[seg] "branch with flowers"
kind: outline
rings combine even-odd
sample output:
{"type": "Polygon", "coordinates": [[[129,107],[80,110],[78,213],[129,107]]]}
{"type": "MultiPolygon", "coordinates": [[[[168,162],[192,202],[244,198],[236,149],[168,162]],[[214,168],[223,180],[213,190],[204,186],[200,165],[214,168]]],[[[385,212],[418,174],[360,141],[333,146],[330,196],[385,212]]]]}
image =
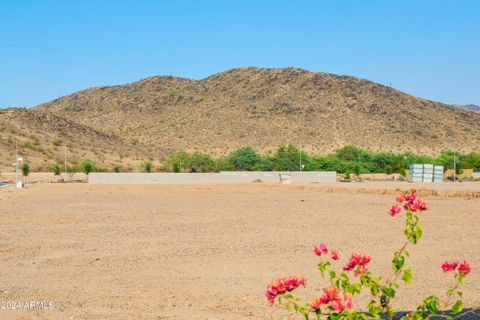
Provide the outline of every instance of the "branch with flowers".
{"type": "MultiPolygon", "coordinates": [[[[374,319],[385,318],[392,319],[397,313],[393,306],[393,301],[399,288],[409,285],[413,279],[413,273],[411,269],[405,267],[409,253],[407,249],[412,245],[416,245],[422,237],[423,233],[420,223],[421,215],[428,209],[426,204],[413,192],[402,194],[396,197],[396,204],[391,205],[389,212],[390,216],[395,217],[405,211],[405,222],[404,233],[406,240],[400,248],[394,252],[391,265],[392,274],[388,279],[374,274],[367,269],[372,257],[362,253],[353,253],[340,271],[336,270],[333,266],[340,258],[338,250],[329,250],[324,243],[314,246],[313,253],[321,259],[317,265],[321,278],[328,284],[323,287],[321,296],[314,299],[308,303],[302,302],[293,292],[299,288],[307,286],[307,280],[301,275],[288,277],[276,280],[269,285],[265,293],[268,303],[272,306],[276,303],[284,307],[288,310],[293,310],[305,319],[351,320],[360,319],[374,319]],[[370,302],[363,308],[355,303],[355,297],[363,293],[370,295],[370,302]]],[[[446,273],[450,272],[454,274],[455,283],[447,291],[443,303],[438,296],[429,296],[424,299],[422,304],[406,315],[401,317],[402,320],[424,320],[436,316],[452,319],[463,311],[461,286],[471,269],[468,263],[455,260],[451,262],[444,262],[440,268],[446,273]],[[450,315],[445,315],[441,310],[451,310],[450,315]]]]}

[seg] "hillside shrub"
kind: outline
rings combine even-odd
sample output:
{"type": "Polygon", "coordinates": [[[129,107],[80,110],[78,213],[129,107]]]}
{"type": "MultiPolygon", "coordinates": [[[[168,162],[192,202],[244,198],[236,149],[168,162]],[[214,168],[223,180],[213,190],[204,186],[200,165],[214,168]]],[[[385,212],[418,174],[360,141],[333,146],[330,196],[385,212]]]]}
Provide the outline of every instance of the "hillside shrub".
{"type": "Polygon", "coordinates": [[[56,176],[60,176],[61,174],[62,167],[60,166],[61,165],[57,163],[53,165],[52,170],[54,175],[56,176]]]}
{"type": "Polygon", "coordinates": [[[143,172],[147,173],[151,173],[153,170],[153,164],[150,160],[142,162],[140,166],[142,171],[143,172]]]}
{"type": "Polygon", "coordinates": [[[188,164],[191,172],[203,173],[210,172],[214,172],[215,170],[215,163],[213,159],[207,154],[200,153],[196,152],[191,155],[188,164]]]}

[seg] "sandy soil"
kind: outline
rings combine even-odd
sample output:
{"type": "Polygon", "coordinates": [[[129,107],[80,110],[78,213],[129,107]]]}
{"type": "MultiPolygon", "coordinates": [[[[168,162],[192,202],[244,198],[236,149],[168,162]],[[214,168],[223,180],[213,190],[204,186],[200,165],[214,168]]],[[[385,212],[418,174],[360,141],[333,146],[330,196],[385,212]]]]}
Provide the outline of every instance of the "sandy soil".
{"type": "MultiPolygon", "coordinates": [[[[18,310],[0,310],[0,319],[283,319],[288,315],[282,310],[268,307],[263,294],[267,284],[276,277],[303,273],[310,281],[309,287],[298,291],[299,295],[309,300],[318,296],[321,284],[315,268],[317,258],[311,253],[312,245],[322,241],[340,250],[342,266],[352,250],[368,253],[372,256],[371,270],[389,276],[391,252],[402,244],[402,219],[393,219],[386,213],[397,189],[411,186],[409,184],[342,184],[301,186],[256,184],[196,186],[105,186],[82,184],[37,184],[26,190],[0,189],[0,301],[19,301],[23,306],[18,310]],[[25,301],[54,302],[54,309],[24,309],[25,301]]],[[[441,272],[440,265],[444,259],[469,259],[473,270],[464,288],[465,304],[472,307],[480,307],[480,261],[479,252],[480,208],[479,185],[449,186],[445,184],[422,187],[431,210],[423,216],[424,238],[411,252],[411,258],[407,262],[413,269],[415,282],[399,293],[395,306],[398,311],[420,302],[423,296],[433,294],[441,295],[452,282],[451,277],[441,272]]]]}

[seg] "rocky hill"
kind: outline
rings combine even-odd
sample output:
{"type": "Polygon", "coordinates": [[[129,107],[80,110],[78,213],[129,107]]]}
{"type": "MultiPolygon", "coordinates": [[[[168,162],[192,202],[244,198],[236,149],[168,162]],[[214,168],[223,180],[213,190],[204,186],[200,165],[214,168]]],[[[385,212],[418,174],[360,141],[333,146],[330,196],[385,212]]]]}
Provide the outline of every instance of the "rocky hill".
{"type": "Polygon", "coordinates": [[[480,113],[480,106],[478,105],[473,104],[469,104],[467,105],[459,105],[458,107],[462,108],[466,110],[473,111],[479,113],[480,113]]]}
{"type": "Polygon", "coordinates": [[[18,144],[19,154],[33,166],[32,170],[44,170],[57,162],[64,164],[65,147],[66,149],[68,161],[74,164],[85,158],[93,159],[105,165],[115,163],[124,158],[129,159],[134,159],[139,157],[140,148],[128,144],[114,135],[103,133],[89,126],[85,126],[70,120],[57,116],[53,113],[34,109],[0,109],[0,172],[12,171],[11,164],[15,162],[16,145],[18,144]]]}
{"type": "MultiPolygon", "coordinates": [[[[436,154],[451,148],[453,140],[461,151],[480,151],[480,114],[443,104],[411,96],[388,87],[358,78],[322,73],[315,73],[293,68],[280,69],[238,68],[197,80],[172,77],[152,77],[131,84],[87,89],[52,101],[22,112],[31,115],[39,113],[57,123],[61,118],[65,125],[62,134],[79,143],[79,156],[91,148],[93,158],[110,158],[109,162],[147,158],[158,159],[179,149],[202,151],[217,155],[223,155],[236,148],[247,145],[257,148],[260,152],[270,152],[281,144],[293,143],[313,153],[329,152],[346,144],[353,144],[372,150],[413,151],[421,153],[436,154]],[[69,132],[67,123],[76,128],[69,132]]],[[[48,150],[55,135],[47,126],[31,125],[30,141],[35,139],[48,150]]],[[[18,123],[28,123],[19,116],[18,123]]],[[[5,122],[3,113],[0,120],[5,122]]],[[[1,146],[6,140],[0,140],[1,146]]]]}

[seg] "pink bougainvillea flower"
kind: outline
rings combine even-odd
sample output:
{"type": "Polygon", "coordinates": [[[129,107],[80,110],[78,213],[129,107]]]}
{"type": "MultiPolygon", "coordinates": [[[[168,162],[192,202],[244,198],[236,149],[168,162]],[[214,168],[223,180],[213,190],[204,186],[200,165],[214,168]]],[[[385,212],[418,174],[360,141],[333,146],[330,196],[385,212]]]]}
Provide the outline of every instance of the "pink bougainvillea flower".
{"type": "Polygon", "coordinates": [[[334,286],[330,286],[330,287],[323,289],[324,294],[319,298],[310,303],[310,307],[312,311],[316,311],[320,309],[321,305],[326,305],[330,306],[333,311],[339,313],[346,309],[351,309],[353,305],[350,294],[346,293],[341,294],[340,290],[334,286]]]}
{"type": "Polygon", "coordinates": [[[455,269],[452,265],[447,262],[443,262],[441,266],[442,270],[445,272],[447,272],[455,270],[455,269]]]}
{"type": "Polygon", "coordinates": [[[353,254],[352,254],[346,266],[343,267],[343,270],[346,271],[354,270],[356,276],[364,273],[367,271],[366,266],[371,260],[370,256],[364,255],[359,253],[355,253],[353,254]]]}
{"type": "Polygon", "coordinates": [[[338,251],[336,250],[331,250],[331,258],[336,261],[340,259],[339,258],[338,251]]]}
{"type": "MultiPolygon", "coordinates": [[[[413,194],[405,195],[398,195],[396,198],[397,202],[402,203],[406,202],[403,206],[404,210],[409,210],[413,212],[422,211],[426,211],[428,208],[426,203],[419,198],[418,198],[416,194],[412,193],[413,194]]],[[[390,215],[394,216],[398,213],[397,210],[398,210],[396,205],[392,205],[390,209],[390,215]]]]}
{"type": "Polygon", "coordinates": [[[316,299],[309,304],[311,310],[315,312],[315,311],[320,310],[321,306],[323,303],[322,304],[322,300],[323,299],[320,298],[316,299]]]}
{"type": "Polygon", "coordinates": [[[303,276],[299,275],[297,276],[293,276],[285,278],[278,279],[268,286],[266,292],[265,290],[265,295],[270,305],[273,305],[277,296],[292,291],[300,286],[306,286],[306,280],[303,276]]]}
{"type": "Polygon", "coordinates": [[[318,256],[320,256],[324,255],[328,253],[328,250],[325,244],[323,243],[319,243],[321,244],[317,247],[318,246],[314,246],[314,250],[313,248],[314,253],[318,256]]]}
{"type": "Polygon", "coordinates": [[[330,306],[333,308],[334,312],[338,312],[337,313],[341,312],[346,309],[351,309],[353,305],[351,298],[351,295],[347,293],[344,293],[343,296],[343,300],[341,299],[337,299],[333,301],[330,302],[330,306]]]}
{"type": "Polygon", "coordinates": [[[427,206],[426,203],[419,199],[416,199],[416,200],[406,203],[404,207],[406,210],[409,210],[413,212],[420,211],[425,211],[427,210],[427,206]]]}
{"type": "Polygon", "coordinates": [[[397,215],[401,210],[401,209],[398,205],[394,204],[395,205],[391,205],[390,210],[389,212],[392,217],[396,217],[394,216],[397,215]]]}
{"type": "Polygon", "coordinates": [[[412,202],[416,200],[417,198],[416,194],[414,193],[411,194],[406,196],[405,195],[405,200],[409,202],[412,202]]]}
{"type": "Polygon", "coordinates": [[[465,276],[469,274],[471,270],[471,268],[469,264],[465,261],[464,262],[459,264],[458,266],[458,270],[461,275],[465,276]]]}
{"type": "Polygon", "coordinates": [[[471,271],[471,268],[468,262],[464,261],[462,262],[464,263],[457,261],[448,262],[446,261],[442,263],[441,267],[444,272],[455,271],[453,270],[458,270],[460,274],[464,276],[468,275],[471,271]]]}

